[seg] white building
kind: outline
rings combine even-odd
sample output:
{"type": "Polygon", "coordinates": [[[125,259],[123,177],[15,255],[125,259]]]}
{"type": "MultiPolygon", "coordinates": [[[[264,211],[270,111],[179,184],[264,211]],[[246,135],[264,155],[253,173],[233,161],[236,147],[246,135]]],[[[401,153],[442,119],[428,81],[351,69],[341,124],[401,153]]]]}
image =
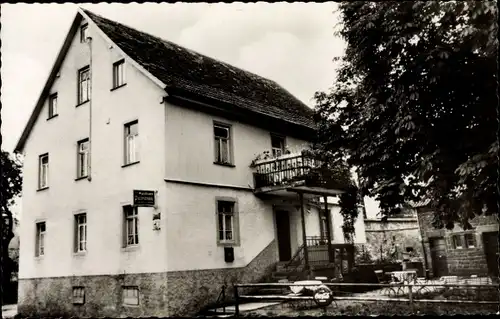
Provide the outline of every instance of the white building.
{"type": "MultiPolygon", "coordinates": [[[[25,155],[19,279],[19,313],[74,314],[80,316],[162,316],[191,313],[216,299],[222,285],[240,281],[257,281],[275,270],[276,264],[293,258],[304,242],[304,235],[326,237],[328,233],[320,216],[321,205],[306,201],[302,207],[297,192],[303,192],[306,199],[338,193],[324,188],[313,188],[319,193],[311,194],[305,185],[294,187],[282,179],[296,177],[309,167],[299,151],[306,148],[314,133],[312,111],[287,91],[274,82],[80,9],[73,22],[40,97],[16,148],[25,155]],[[147,191],[145,201],[154,198],[155,206],[134,206],[134,190],[147,191]],[[258,154],[268,150],[278,157],[289,149],[293,154],[258,162],[256,168],[250,165],[258,154]],[[305,219],[302,227],[301,211],[305,219]]],[[[343,243],[338,209],[333,209],[330,220],[331,243],[343,243]]],[[[364,241],[363,222],[357,224],[357,241],[364,241]]]]}

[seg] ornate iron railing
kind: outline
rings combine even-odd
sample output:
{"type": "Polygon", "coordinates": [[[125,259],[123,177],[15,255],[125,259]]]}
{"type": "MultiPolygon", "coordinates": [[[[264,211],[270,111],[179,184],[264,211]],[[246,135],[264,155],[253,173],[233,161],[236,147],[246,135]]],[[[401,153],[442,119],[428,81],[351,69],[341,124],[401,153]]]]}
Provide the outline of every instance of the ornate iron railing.
{"type": "Polygon", "coordinates": [[[255,171],[254,175],[255,183],[255,187],[257,188],[269,186],[276,186],[283,185],[302,180],[306,180],[312,168],[316,168],[320,166],[321,162],[309,156],[301,155],[295,156],[286,156],[279,158],[267,160],[261,162],[254,165],[255,171]]]}

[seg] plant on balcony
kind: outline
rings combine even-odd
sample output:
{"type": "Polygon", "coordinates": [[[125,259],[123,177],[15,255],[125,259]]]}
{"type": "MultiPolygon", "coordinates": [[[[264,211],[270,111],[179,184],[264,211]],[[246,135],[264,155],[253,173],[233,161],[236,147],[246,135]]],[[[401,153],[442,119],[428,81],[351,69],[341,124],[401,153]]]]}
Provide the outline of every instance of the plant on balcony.
{"type": "Polygon", "coordinates": [[[255,167],[257,162],[263,160],[269,159],[273,157],[272,156],[270,153],[270,151],[264,151],[256,156],[251,162],[250,166],[251,168],[255,167]]]}

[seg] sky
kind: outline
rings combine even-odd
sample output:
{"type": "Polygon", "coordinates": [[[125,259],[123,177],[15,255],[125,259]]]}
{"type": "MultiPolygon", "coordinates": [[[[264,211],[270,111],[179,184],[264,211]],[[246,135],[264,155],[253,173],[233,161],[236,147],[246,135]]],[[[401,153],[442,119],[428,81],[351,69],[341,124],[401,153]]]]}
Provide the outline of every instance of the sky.
{"type": "Polygon", "coordinates": [[[277,82],[310,107],[314,106],[313,96],[316,91],[324,91],[331,87],[335,79],[335,71],[338,66],[332,59],[343,54],[345,47],[344,40],[333,35],[338,23],[338,15],[334,12],[338,4],[332,2],[318,3],[236,3],[231,4],[179,3],[111,4],[107,3],[93,4],[2,4],[1,11],[2,66],[1,70],[2,82],[2,122],[3,150],[12,152],[29,118],[79,6],[102,16],[155,35],[201,53],[268,78],[277,82]]]}

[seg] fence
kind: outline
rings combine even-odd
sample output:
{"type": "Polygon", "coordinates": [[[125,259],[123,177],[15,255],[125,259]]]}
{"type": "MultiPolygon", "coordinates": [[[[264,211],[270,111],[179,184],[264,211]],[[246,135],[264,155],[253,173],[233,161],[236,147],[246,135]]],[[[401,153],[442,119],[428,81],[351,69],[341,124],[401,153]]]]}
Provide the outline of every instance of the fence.
{"type": "Polygon", "coordinates": [[[347,300],[356,301],[360,301],[403,302],[408,303],[412,313],[415,313],[415,304],[420,303],[494,305],[500,305],[499,298],[498,284],[420,283],[383,284],[357,283],[329,283],[307,284],[305,288],[309,290],[309,294],[277,294],[276,291],[282,291],[282,293],[294,286],[304,287],[303,283],[258,283],[254,284],[238,284],[234,285],[235,317],[240,315],[239,307],[240,303],[245,300],[301,302],[315,303],[313,293],[314,287],[322,286],[326,286],[333,292],[332,305],[337,306],[337,301],[347,300]],[[378,294],[365,294],[361,296],[352,295],[351,291],[355,286],[364,290],[371,288],[379,288],[378,294]],[[438,294],[447,299],[429,299],[429,296],[438,294]],[[274,294],[262,294],[260,293],[272,290],[274,294]],[[342,287],[349,287],[352,289],[345,289],[342,287]],[[388,290],[384,295],[383,290],[388,290]]]}

